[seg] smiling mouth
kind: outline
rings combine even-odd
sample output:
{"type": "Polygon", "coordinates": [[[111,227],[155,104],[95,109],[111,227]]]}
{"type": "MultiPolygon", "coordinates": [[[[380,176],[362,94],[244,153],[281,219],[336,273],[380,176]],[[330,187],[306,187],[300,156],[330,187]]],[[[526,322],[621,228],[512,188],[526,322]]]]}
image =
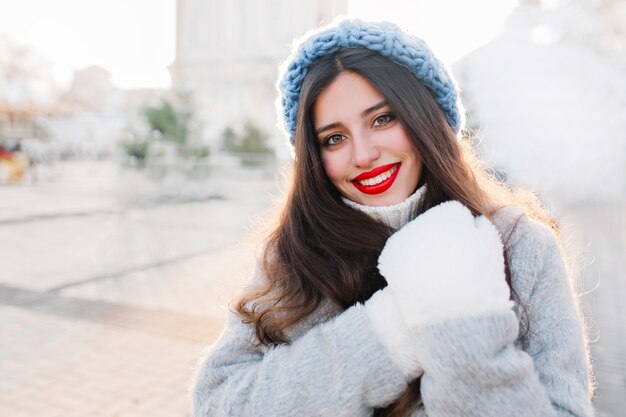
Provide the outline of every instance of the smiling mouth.
{"type": "Polygon", "coordinates": [[[352,180],[352,184],[360,191],[367,194],[379,194],[389,189],[393,184],[399,172],[402,163],[396,163],[379,167],[366,173],[361,174],[352,180]]]}

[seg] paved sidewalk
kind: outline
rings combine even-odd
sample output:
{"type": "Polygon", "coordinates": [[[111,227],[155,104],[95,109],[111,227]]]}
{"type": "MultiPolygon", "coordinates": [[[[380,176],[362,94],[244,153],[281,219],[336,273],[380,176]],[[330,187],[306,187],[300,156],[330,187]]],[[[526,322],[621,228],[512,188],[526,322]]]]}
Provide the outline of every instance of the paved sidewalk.
{"type": "Polygon", "coordinates": [[[164,315],[158,316],[159,324],[148,310],[126,316],[124,309],[108,308],[109,312],[117,316],[116,320],[107,319],[100,306],[81,303],[80,308],[70,314],[65,309],[64,300],[47,300],[46,312],[26,306],[0,305],[0,333],[4,336],[0,353],[0,389],[2,393],[0,401],[0,415],[9,417],[56,416],[62,417],[107,416],[188,416],[190,407],[188,391],[193,369],[204,348],[218,333],[219,324],[212,321],[186,320],[180,317],[164,315]],[[184,333],[179,327],[186,327],[184,333]]]}
{"type": "Polygon", "coordinates": [[[252,269],[257,239],[248,231],[255,226],[250,219],[265,212],[277,190],[274,176],[256,172],[229,172],[226,177],[217,175],[189,190],[152,188],[137,178],[122,177],[110,162],[68,162],[56,166],[53,180],[26,186],[0,187],[0,369],[0,416],[14,417],[31,416],[69,417],[76,416],[136,417],[153,416],[184,417],[190,414],[189,390],[197,364],[221,330],[229,298],[246,280],[252,269]]]}

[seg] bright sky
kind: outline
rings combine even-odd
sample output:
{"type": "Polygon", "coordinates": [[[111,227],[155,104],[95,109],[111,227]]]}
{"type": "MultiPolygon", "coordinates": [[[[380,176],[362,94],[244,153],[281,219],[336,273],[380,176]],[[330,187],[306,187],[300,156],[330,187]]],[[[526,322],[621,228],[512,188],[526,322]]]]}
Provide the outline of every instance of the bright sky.
{"type": "Polygon", "coordinates": [[[440,59],[450,64],[497,36],[501,30],[506,17],[517,4],[518,0],[362,0],[351,0],[349,4],[349,15],[362,18],[366,20],[391,20],[403,28],[426,40],[440,59]]]}
{"type": "Polygon", "coordinates": [[[114,85],[121,87],[167,87],[170,82],[167,67],[175,58],[175,0],[0,0],[0,33],[4,33],[14,40],[29,45],[45,58],[53,62],[53,75],[60,83],[70,83],[74,70],[97,64],[111,72],[114,85]]]}
{"type": "MultiPolygon", "coordinates": [[[[170,82],[167,67],[173,62],[175,51],[175,0],[0,0],[0,33],[4,33],[14,40],[29,45],[45,58],[52,62],[53,77],[63,85],[69,84],[74,70],[96,64],[111,71],[114,85],[122,88],[139,87],[168,87],[170,82]]],[[[371,20],[391,20],[426,39],[442,58],[450,63],[489,40],[498,33],[506,15],[516,2],[512,0],[349,0],[349,15],[371,20]]]]}

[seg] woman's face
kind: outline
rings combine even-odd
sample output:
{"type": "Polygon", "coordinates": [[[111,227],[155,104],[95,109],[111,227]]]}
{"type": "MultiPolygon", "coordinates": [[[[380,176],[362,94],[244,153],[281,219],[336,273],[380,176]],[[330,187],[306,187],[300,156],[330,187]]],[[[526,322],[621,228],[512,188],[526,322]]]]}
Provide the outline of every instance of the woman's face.
{"type": "Polygon", "coordinates": [[[396,204],[404,200],[415,191],[422,172],[422,164],[421,157],[414,148],[404,128],[381,94],[363,77],[353,72],[345,71],[338,75],[320,95],[313,106],[313,123],[321,148],[321,156],[326,174],[343,196],[355,202],[370,206],[383,206],[396,204]]]}

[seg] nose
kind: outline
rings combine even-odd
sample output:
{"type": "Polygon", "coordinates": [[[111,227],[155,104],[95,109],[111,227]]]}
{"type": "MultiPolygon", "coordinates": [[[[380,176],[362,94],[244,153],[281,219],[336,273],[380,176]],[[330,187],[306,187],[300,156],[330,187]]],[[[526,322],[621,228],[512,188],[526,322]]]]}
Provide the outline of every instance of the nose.
{"type": "Polygon", "coordinates": [[[380,151],[374,142],[366,135],[360,134],[362,135],[354,135],[352,140],[353,146],[352,153],[353,165],[357,167],[367,167],[371,166],[373,161],[377,160],[380,156],[380,151]]]}

